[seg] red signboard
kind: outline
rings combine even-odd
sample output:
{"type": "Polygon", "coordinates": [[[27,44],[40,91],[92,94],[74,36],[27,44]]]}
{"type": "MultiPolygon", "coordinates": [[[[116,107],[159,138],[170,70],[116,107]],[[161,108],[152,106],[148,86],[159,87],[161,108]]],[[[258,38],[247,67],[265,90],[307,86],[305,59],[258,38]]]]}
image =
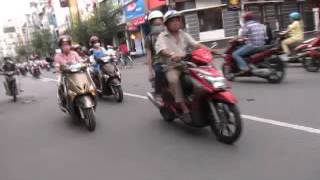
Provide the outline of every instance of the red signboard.
{"type": "Polygon", "coordinates": [[[151,10],[161,6],[166,5],[166,0],[148,0],[148,6],[149,10],[151,10]]]}
{"type": "Polygon", "coordinates": [[[145,22],[145,18],[146,17],[142,16],[131,20],[131,24],[137,26],[144,23],[145,22]]]}

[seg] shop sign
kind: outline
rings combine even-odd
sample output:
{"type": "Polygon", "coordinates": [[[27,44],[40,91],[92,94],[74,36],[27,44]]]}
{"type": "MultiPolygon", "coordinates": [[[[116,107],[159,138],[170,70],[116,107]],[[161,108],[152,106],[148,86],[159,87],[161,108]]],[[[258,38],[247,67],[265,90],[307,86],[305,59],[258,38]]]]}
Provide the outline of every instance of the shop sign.
{"type": "Polygon", "coordinates": [[[140,17],[145,15],[144,2],[144,0],[136,0],[134,1],[129,4],[124,8],[124,12],[126,19],[127,20],[131,20],[135,18],[140,17]]]}

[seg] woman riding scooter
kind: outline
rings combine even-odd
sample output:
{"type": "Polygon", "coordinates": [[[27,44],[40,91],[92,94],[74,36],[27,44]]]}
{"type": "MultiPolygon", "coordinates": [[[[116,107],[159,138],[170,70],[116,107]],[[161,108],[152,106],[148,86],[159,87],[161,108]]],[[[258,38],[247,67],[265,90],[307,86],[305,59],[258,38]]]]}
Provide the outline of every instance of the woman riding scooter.
{"type": "Polygon", "coordinates": [[[302,42],[304,39],[304,28],[303,23],[301,19],[301,14],[297,12],[294,12],[289,15],[290,19],[292,22],[288,27],[288,29],[283,33],[285,34],[289,34],[289,37],[281,42],[281,45],[284,52],[285,54],[281,57],[285,60],[289,60],[288,56],[290,56],[291,52],[289,46],[293,44],[302,42]]]}

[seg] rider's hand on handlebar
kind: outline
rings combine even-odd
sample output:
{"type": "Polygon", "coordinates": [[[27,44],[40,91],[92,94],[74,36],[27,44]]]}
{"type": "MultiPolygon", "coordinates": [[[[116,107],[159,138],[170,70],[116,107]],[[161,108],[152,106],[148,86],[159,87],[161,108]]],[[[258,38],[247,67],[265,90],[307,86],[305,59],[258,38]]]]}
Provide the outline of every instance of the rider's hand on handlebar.
{"type": "Polygon", "coordinates": [[[171,58],[174,62],[178,62],[182,60],[183,56],[180,56],[176,54],[172,54],[171,57],[171,58]]]}

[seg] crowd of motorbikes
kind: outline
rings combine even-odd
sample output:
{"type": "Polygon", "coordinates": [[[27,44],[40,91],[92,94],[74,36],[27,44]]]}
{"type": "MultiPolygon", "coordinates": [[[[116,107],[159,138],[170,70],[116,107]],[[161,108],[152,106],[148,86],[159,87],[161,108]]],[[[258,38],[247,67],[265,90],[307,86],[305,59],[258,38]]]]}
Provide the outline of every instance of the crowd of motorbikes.
{"type": "MultiPolygon", "coordinates": [[[[240,70],[232,56],[233,52],[244,44],[246,39],[240,38],[236,38],[229,41],[229,46],[223,54],[213,50],[209,51],[202,49],[195,50],[184,58],[186,59],[177,64],[177,68],[182,69],[181,82],[184,92],[185,100],[191,113],[192,122],[185,122],[181,119],[188,126],[199,128],[210,127],[218,140],[224,143],[231,144],[239,138],[242,130],[242,122],[240,113],[237,106],[237,99],[231,90],[228,80],[232,81],[237,77],[259,77],[265,79],[271,83],[280,83],[285,78],[286,70],[286,64],[289,62],[295,63],[297,62],[302,63],[304,68],[310,72],[315,72],[320,70],[320,34],[291,48],[295,51],[288,60],[282,59],[281,54],[283,53],[279,44],[286,36],[286,34],[279,33],[274,45],[268,45],[255,54],[247,57],[247,61],[251,70],[245,74],[237,75],[240,70]],[[221,72],[213,65],[214,55],[224,59],[221,72]]],[[[66,95],[63,102],[64,106],[60,106],[61,110],[68,113],[75,119],[82,120],[85,124],[89,131],[94,131],[96,126],[95,115],[95,110],[97,106],[97,97],[112,96],[118,102],[123,102],[123,92],[121,84],[121,73],[118,67],[119,59],[115,51],[110,51],[103,57],[92,60],[88,57],[84,63],[71,64],[62,68],[62,71],[65,75],[62,80],[66,84],[65,88],[59,91],[60,95],[66,95]],[[99,69],[98,73],[94,73],[94,66],[99,63],[99,69]]],[[[42,70],[46,70],[50,71],[51,65],[43,61],[32,61],[28,63],[16,64],[16,72],[5,72],[6,80],[5,85],[8,95],[12,96],[15,102],[19,92],[15,75],[21,75],[25,76],[28,72],[36,78],[39,78],[42,70]]],[[[152,93],[148,93],[148,98],[159,110],[165,121],[172,122],[174,119],[179,118],[182,110],[175,102],[173,97],[167,86],[163,86],[161,97],[163,102],[157,101],[152,93]]],[[[211,47],[215,49],[216,43],[211,47]]]]}

